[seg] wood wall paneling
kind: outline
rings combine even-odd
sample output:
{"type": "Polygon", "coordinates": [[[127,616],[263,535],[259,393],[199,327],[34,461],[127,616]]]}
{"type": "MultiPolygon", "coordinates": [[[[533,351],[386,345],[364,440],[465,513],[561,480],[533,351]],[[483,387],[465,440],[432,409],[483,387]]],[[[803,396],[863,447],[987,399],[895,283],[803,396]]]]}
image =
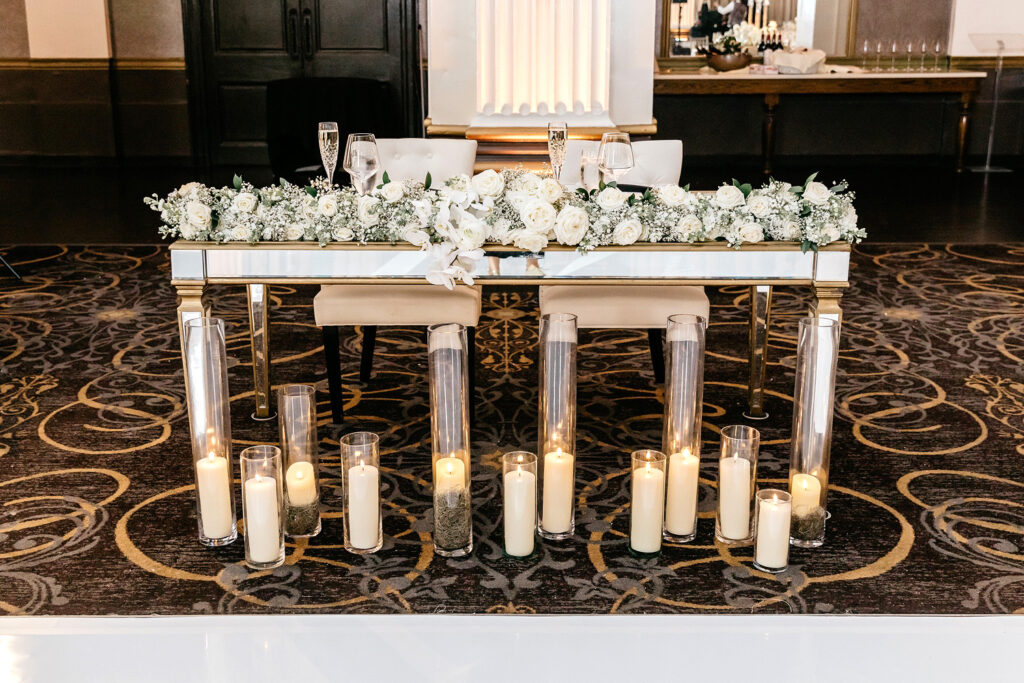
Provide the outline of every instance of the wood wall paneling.
{"type": "Polygon", "coordinates": [[[384,51],[388,50],[387,33],[387,0],[369,0],[361,4],[353,3],[321,2],[318,0],[318,50],[369,50],[384,51]]]}

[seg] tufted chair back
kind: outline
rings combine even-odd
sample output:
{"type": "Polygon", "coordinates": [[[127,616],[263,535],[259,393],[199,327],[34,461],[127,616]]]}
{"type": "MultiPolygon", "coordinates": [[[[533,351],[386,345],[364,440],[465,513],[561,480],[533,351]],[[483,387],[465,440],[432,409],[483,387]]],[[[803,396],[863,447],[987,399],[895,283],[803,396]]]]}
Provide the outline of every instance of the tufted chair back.
{"type": "MultiPolygon", "coordinates": [[[[619,180],[619,184],[623,185],[649,187],[666,184],[677,184],[680,179],[683,155],[683,145],[681,140],[651,140],[633,142],[634,167],[619,180]]],[[[599,147],[599,141],[569,140],[566,147],[566,157],[561,176],[562,183],[569,186],[581,185],[580,174],[580,158],[583,151],[588,150],[596,154],[599,147]]]]}
{"type": "Polygon", "coordinates": [[[377,140],[381,170],[375,182],[380,183],[385,170],[391,180],[400,180],[423,181],[428,171],[431,175],[434,183],[438,184],[448,177],[458,174],[473,175],[476,156],[477,141],[471,140],[404,138],[385,138],[377,140]]]}

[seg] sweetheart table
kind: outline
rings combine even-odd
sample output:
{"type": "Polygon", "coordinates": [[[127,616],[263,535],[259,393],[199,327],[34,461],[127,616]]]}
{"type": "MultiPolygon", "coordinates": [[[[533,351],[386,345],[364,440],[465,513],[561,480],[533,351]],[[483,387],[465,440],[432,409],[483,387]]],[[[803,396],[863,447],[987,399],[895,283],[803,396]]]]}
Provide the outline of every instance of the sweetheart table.
{"type": "MultiPolygon", "coordinates": [[[[474,278],[477,284],[510,284],[639,285],[670,284],[704,286],[739,285],[750,286],[748,418],[767,418],[764,408],[764,378],[773,286],[798,286],[812,289],[812,314],[841,319],[840,299],[849,282],[850,245],[843,241],[803,253],[796,242],[765,242],[732,247],[723,242],[703,243],[638,243],[623,247],[604,246],[583,254],[574,247],[552,244],[539,254],[528,254],[512,247],[485,245],[487,258],[479,260],[474,278]]],[[[408,243],[332,243],[323,247],[314,242],[219,243],[178,240],[170,245],[172,282],[178,297],[177,318],[182,341],[187,320],[212,314],[207,285],[243,285],[247,290],[255,390],[255,420],[272,418],[270,389],[269,286],[276,284],[426,284],[425,276],[436,265],[427,253],[408,243]]]]}

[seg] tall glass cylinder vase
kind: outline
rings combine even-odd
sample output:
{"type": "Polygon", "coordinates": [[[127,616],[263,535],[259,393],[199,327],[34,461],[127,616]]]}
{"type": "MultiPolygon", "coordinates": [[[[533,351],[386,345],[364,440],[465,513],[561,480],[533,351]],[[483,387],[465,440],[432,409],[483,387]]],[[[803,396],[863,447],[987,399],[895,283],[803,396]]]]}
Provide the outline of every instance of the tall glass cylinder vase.
{"type": "Polygon", "coordinates": [[[435,550],[440,556],[457,557],[469,554],[473,548],[470,485],[470,453],[467,334],[465,326],[453,323],[432,325],[428,330],[428,358],[431,414],[434,520],[434,532],[433,539],[435,550]]]}
{"type": "Polygon", "coordinates": [[[219,546],[229,544],[237,538],[237,531],[231,460],[230,397],[228,392],[227,365],[224,324],[221,319],[202,317],[187,321],[185,328],[185,358],[186,384],[189,397],[189,421],[194,462],[199,542],[207,546],[219,546]]]}
{"type": "Polygon", "coordinates": [[[668,317],[667,328],[664,429],[663,436],[663,449],[668,458],[667,497],[666,503],[664,537],[668,542],[683,543],[691,541],[696,537],[702,417],[703,376],[706,322],[703,316],[680,314],[668,317]]]}
{"type": "Polygon", "coordinates": [[[344,435],[340,441],[343,479],[344,544],[347,551],[357,554],[370,554],[379,550],[383,544],[380,483],[379,437],[372,432],[356,432],[344,435]]]}
{"type": "Polygon", "coordinates": [[[540,460],[540,482],[541,512],[537,527],[541,536],[555,540],[569,538],[574,534],[576,410],[576,378],[577,320],[575,314],[553,313],[542,316],[540,323],[539,411],[538,420],[538,452],[540,460]]]}
{"type": "Polygon", "coordinates": [[[789,481],[789,489],[792,499],[791,544],[801,547],[820,547],[825,541],[826,504],[830,459],[835,379],[839,337],[839,323],[832,318],[801,318],[799,325],[789,481]]]}
{"type": "Polygon", "coordinates": [[[322,530],[319,506],[318,445],[315,386],[306,384],[287,384],[278,389],[278,406],[280,437],[285,475],[285,530],[288,535],[294,537],[314,537],[322,530]]]}
{"type": "Polygon", "coordinates": [[[716,540],[730,545],[749,542],[752,537],[753,508],[760,434],[757,430],[749,426],[734,425],[723,428],[721,435],[721,449],[719,463],[718,499],[716,519],[716,540]]]}
{"type": "Polygon", "coordinates": [[[283,518],[284,498],[282,482],[282,462],[280,449],[276,446],[260,445],[244,449],[240,455],[242,481],[245,542],[245,562],[249,567],[260,570],[270,569],[282,565],[285,559],[283,518]]]}

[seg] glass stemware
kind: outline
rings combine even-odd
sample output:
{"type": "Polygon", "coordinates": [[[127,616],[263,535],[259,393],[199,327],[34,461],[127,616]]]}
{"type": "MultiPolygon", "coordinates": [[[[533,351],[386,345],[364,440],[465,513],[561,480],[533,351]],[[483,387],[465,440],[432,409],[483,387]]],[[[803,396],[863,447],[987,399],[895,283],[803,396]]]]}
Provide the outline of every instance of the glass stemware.
{"type": "Polygon", "coordinates": [[[864,40],[861,49],[861,66],[864,71],[868,71],[868,64],[870,52],[870,43],[868,40],[864,40]]]}
{"type": "Polygon", "coordinates": [[[367,133],[353,133],[348,136],[343,162],[343,166],[350,176],[354,187],[360,195],[365,195],[372,189],[373,181],[379,167],[379,157],[374,135],[367,133]]]}
{"type": "Polygon", "coordinates": [[[889,71],[893,72],[897,71],[897,64],[896,66],[898,50],[898,45],[897,41],[893,40],[890,46],[890,66],[889,71]]]}
{"type": "Polygon", "coordinates": [[[873,71],[876,72],[882,72],[881,63],[881,57],[883,50],[883,42],[880,40],[876,42],[875,51],[875,65],[873,71]]]}
{"type": "Polygon", "coordinates": [[[927,71],[926,63],[926,59],[928,51],[927,41],[922,40],[920,47],[920,65],[918,70],[921,72],[927,71]]]}
{"type": "Polygon", "coordinates": [[[906,45],[906,51],[907,61],[905,70],[909,72],[913,70],[913,50],[914,46],[912,41],[908,41],[906,45]]]}
{"type": "Polygon", "coordinates": [[[333,185],[333,175],[337,165],[337,160],[339,148],[339,131],[337,122],[320,122],[318,125],[318,135],[319,147],[322,161],[329,183],[333,185]]]}
{"type": "Polygon", "coordinates": [[[553,176],[556,180],[560,179],[560,174],[564,163],[566,151],[567,131],[567,124],[564,122],[552,122],[548,124],[547,138],[550,164],[552,169],[553,176]]]}
{"type": "Polygon", "coordinates": [[[942,53],[943,48],[943,44],[941,40],[935,42],[933,49],[934,57],[934,66],[932,70],[936,72],[941,71],[940,64],[940,57],[942,53]]]}
{"type": "Polygon", "coordinates": [[[631,146],[629,134],[622,132],[603,133],[598,152],[598,167],[605,183],[615,182],[634,166],[633,150],[631,146]]]}

